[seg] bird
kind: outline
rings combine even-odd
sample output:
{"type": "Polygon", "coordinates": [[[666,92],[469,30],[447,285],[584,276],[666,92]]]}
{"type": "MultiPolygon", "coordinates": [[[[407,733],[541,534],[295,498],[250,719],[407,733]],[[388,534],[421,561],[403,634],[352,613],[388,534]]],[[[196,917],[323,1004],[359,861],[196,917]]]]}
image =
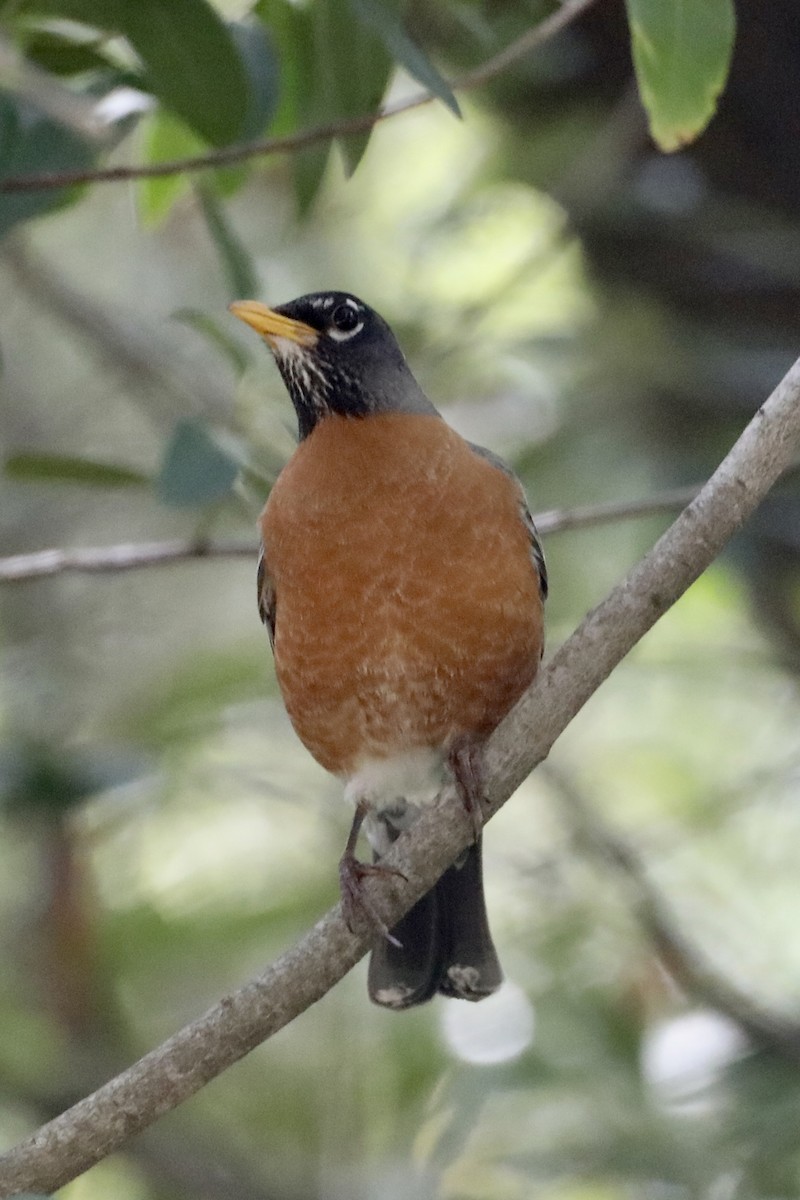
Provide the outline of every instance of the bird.
{"type": "Polygon", "coordinates": [[[344,912],[351,930],[364,918],[376,926],[368,973],[368,997],[387,1009],[402,1010],[443,995],[477,1002],[497,990],[504,978],[487,919],[482,870],[482,751],[485,741],[533,681],[542,657],[547,574],[544,557],[522,485],[501,457],[464,439],[447,423],[419,386],[388,323],[374,310],[347,291],[309,293],[273,309],[252,299],[234,302],[230,311],[259,334],[271,350],[297,416],[299,444],[274,483],[261,516],[257,591],[260,616],[269,633],[280,691],[294,730],[315,759],[342,782],[355,814],[338,871],[344,912]],[[363,888],[365,875],[397,872],[380,861],[447,782],[454,783],[474,824],[474,842],[391,931],[382,924],[363,888]],[[355,857],[362,826],[374,856],[370,864],[355,857]]]}

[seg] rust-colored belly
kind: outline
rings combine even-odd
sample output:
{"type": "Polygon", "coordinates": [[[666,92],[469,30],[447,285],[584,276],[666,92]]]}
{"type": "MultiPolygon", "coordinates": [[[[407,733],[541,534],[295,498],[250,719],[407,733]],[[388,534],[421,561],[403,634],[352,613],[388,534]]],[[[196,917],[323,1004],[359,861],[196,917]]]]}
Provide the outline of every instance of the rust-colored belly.
{"type": "Polygon", "coordinates": [[[497,468],[474,454],[460,437],[437,417],[390,414],[357,419],[327,417],[302,444],[275,484],[261,519],[267,566],[276,594],[275,656],[277,676],[289,715],[302,741],[321,764],[338,775],[351,775],[365,759],[386,758],[418,747],[445,748],[460,736],[483,738],[497,725],[536,675],[542,647],[542,604],[515,485],[497,468]]]}

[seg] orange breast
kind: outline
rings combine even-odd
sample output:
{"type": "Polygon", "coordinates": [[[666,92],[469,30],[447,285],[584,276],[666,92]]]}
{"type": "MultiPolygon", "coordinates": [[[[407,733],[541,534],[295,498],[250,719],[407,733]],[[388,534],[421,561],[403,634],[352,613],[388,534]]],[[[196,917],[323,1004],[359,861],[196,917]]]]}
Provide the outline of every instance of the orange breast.
{"type": "Polygon", "coordinates": [[[445,422],[434,416],[383,414],[357,420],[328,416],[299,447],[273,488],[261,520],[267,565],[276,593],[275,661],[278,679],[289,715],[302,741],[322,765],[343,777],[352,774],[362,761],[423,747],[445,748],[460,736],[483,737],[497,725],[536,675],[542,647],[542,605],[516,486],[503,472],[475,454],[445,422]]]}

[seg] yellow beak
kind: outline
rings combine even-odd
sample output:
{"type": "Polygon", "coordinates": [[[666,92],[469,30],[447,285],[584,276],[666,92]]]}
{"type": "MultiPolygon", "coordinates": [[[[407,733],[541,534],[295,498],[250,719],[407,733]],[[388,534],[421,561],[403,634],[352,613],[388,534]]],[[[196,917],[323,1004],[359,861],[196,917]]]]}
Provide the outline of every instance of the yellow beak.
{"type": "Polygon", "coordinates": [[[256,301],[235,301],[228,308],[237,317],[253,328],[256,332],[272,344],[275,338],[285,338],[299,345],[311,347],[316,344],[319,335],[315,329],[306,323],[292,319],[277,312],[256,301]]]}

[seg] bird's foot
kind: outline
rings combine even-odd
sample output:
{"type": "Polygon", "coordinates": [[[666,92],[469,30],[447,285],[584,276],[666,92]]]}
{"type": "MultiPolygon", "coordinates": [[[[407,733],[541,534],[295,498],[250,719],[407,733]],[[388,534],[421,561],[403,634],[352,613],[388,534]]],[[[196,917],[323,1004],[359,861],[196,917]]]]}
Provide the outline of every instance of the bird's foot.
{"type": "Polygon", "coordinates": [[[352,851],[347,849],[341,859],[339,865],[339,876],[343,915],[350,932],[356,932],[358,926],[366,922],[374,928],[388,941],[399,948],[402,944],[392,934],[364,890],[364,878],[371,876],[387,877],[396,876],[407,882],[407,877],[398,869],[379,863],[369,864],[357,859],[352,851]]]}
{"type": "Polygon", "coordinates": [[[483,788],[482,758],[480,749],[472,742],[463,741],[456,744],[450,751],[449,761],[458,794],[472,823],[475,843],[480,839],[483,825],[483,814],[482,810],[483,788]]]}

